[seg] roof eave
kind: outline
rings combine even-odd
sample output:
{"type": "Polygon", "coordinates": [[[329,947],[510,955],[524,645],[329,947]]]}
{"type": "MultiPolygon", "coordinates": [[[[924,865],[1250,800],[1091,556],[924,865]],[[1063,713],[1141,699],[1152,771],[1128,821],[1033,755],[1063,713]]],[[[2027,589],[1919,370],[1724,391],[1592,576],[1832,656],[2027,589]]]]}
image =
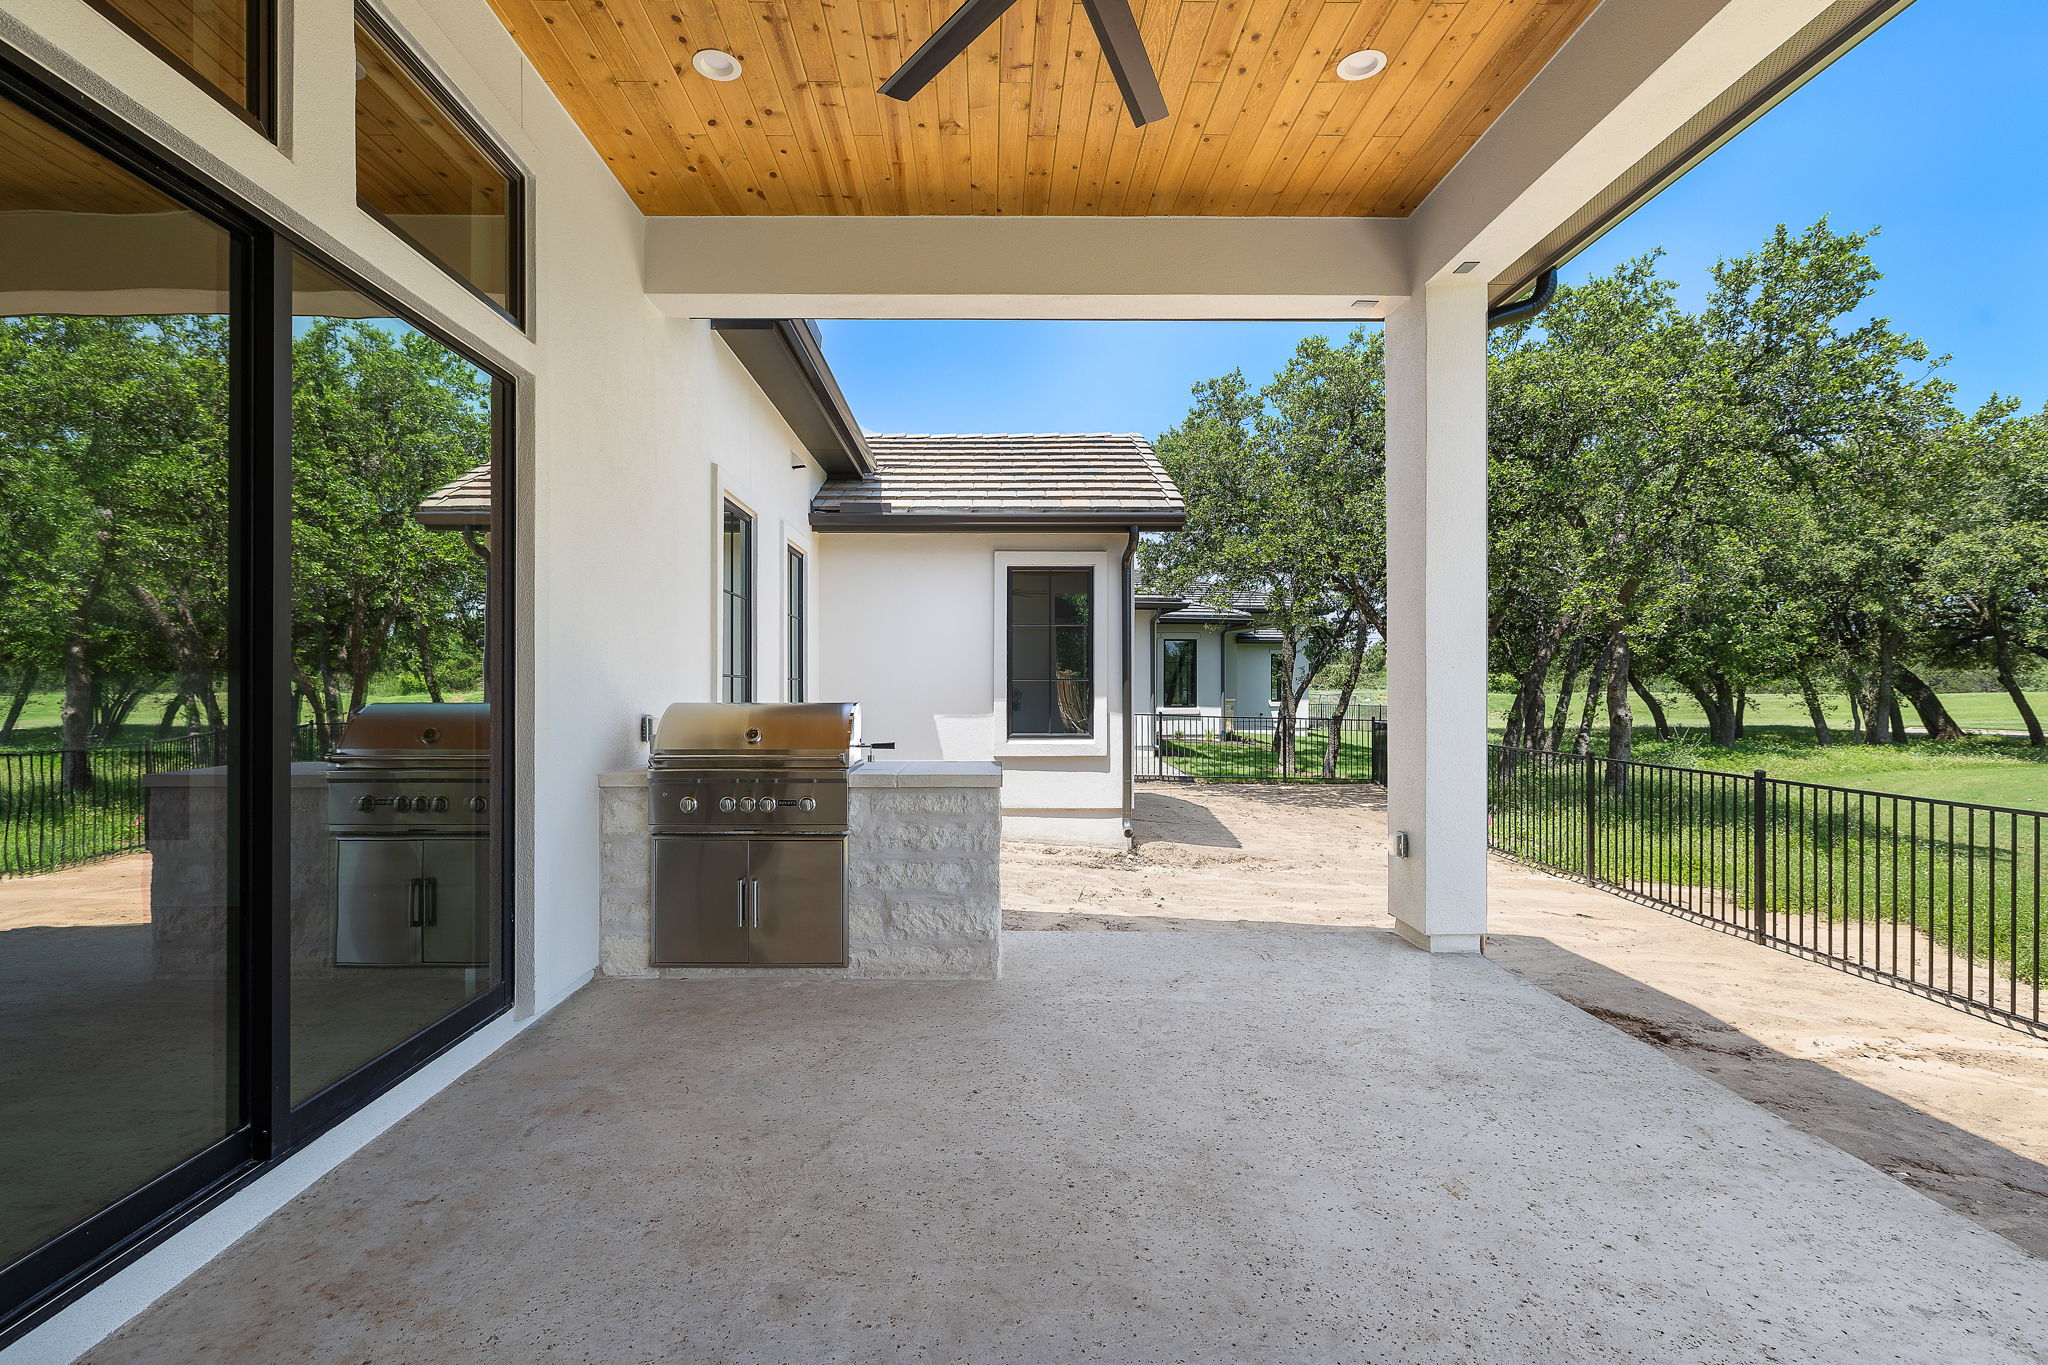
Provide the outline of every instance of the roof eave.
{"type": "Polygon", "coordinates": [[[1024,512],[1000,510],[974,513],[944,512],[916,512],[848,513],[814,508],[809,519],[812,530],[846,532],[991,531],[1028,529],[1042,531],[1085,530],[1110,531],[1135,529],[1150,531],[1178,530],[1186,524],[1185,512],[1135,511],[1093,512],[1068,511],[1024,512]]]}
{"type": "Polygon", "coordinates": [[[859,426],[824,357],[816,328],[801,319],[714,319],[710,323],[829,477],[863,477],[872,474],[876,465],[859,426]]]}

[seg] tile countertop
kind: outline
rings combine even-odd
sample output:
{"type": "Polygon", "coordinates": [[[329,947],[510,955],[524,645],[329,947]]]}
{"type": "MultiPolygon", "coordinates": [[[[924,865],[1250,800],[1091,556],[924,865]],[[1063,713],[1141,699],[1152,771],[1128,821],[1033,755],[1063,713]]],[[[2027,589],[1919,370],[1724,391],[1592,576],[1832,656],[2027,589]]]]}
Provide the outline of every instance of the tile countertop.
{"type": "MultiPolygon", "coordinates": [[[[998,763],[985,761],[904,761],[889,760],[862,763],[848,772],[849,787],[999,787],[1002,783],[1002,769],[998,763]]],[[[600,787],[631,787],[645,785],[647,769],[636,768],[600,774],[600,787]]]]}

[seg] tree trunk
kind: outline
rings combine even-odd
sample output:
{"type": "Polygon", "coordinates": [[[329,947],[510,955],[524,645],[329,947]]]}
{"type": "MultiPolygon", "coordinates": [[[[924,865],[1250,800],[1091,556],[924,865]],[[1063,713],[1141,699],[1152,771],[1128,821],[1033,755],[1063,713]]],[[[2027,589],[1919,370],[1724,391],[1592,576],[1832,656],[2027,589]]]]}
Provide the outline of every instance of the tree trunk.
{"type": "Polygon", "coordinates": [[[1541,746],[1552,752],[1562,752],[1566,728],[1569,722],[1571,704],[1576,696],[1576,686],[1585,645],[1584,636],[1575,636],[1567,651],[1556,701],[1549,727],[1547,744],[1541,746]]]}
{"type": "Polygon", "coordinates": [[[1844,671],[1843,680],[1848,705],[1851,712],[1851,730],[1860,735],[1865,731],[1865,709],[1863,704],[1864,682],[1860,674],[1852,668],[1844,671]]]}
{"type": "Polygon", "coordinates": [[[1629,680],[1630,685],[1649,711],[1653,721],[1654,731],[1658,739],[1668,741],[1674,736],[1663,706],[1650,689],[1636,676],[1631,668],[1629,680]]]}
{"type": "Polygon", "coordinates": [[[1322,767],[1322,777],[1333,780],[1337,774],[1337,765],[1345,721],[1360,674],[1367,645],[1368,628],[1361,619],[1355,630],[1345,676],[1329,725],[1322,767]]]}
{"type": "Polygon", "coordinates": [[[1832,735],[1823,705],[1809,672],[1801,671],[1798,676],[1803,701],[1808,711],[1811,724],[1814,730],[1817,746],[1824,747],[1831,745],[1832,735]]]}
{"type": "Polygon", "coordinates": [[[94,681],[85,629],[85,611],[81,610],[74,619],[72,629],[66,636],[63,653],[64,671],[63,694],[59,716],[61,786],[66,792],[83,793],[92,791],[94,780],[89,747],[93,705],[94,681]]]}
{"type": "MultiPolygon", "coordinates": [[[[1911,669],[1901,666],[1896,673],[1898,686],[1912,703],[1929,738],[1945,742],[1961,740],[1966,737],[1964,730],[1952,717],[1935,691],[1911,669]]],[[[1903,727],[1899,726],[1900,737],[1903,741],[1903,727]]]]}
{"type": "Polygon", "coordinates": [[[1631,758],[1634,720],[1629,701],[1632,676],[1632,657],[1623,632],[1617,626],[1608,651],[1606,697],[1608,718],[1607,765],[1606,781],[1610,790],[1619,791],[1626,787],[1628,769],[1623,764],[1631,758]]]}
{"type": "MultiPolygon", "coordinates": [[[[1284,779],[1292,773],[1295,754],[1296,707],[1290,694],[1287,705],[1283,706],[1275,719],[1272,747],[1276,775],[1284,779]]],[[[1299,650],[1296,634],[1291,630],[1283,634],[1281,653],[1282,666],[1290,680],[1295,676],[1299,650]]]]}
{"type": "Polygon", "coordinates": [[[1574,754],[1583,756],[1590,752],[1590,737],[1596,709],[1604,695],[1610,652],[1603,648],[1596,657],[1588,680],[1579,722],[1572,749],[1574,754]]]}
{"type": "Polygon", "coordinates": [[[1734,708],[1734,739],[1746,738],[1746,714],[1748,699],[1746,687],[1736,689],[1734,708]]]}
{"type": "Polygon", "coordinates": [[[435,656],[432,647],[430,631],[424,626],[420,626],[415,633],[416,650],[420,663],[422,679],[432,702],[437,704],[443,702],[443,693],[439,682],[435,656]]]}
{"type": "Polygon", "coordinates": [[[187,702],[186,693],[175,693],[162,714],[156,730],[157,738],[167,738],[173,732],[179,711],[187,702]]]}
{"type": "Polygon", "coordinates": [[[26,704],[33,692],[35,684],[40,680],[40,669],[32,666],[24,670],[18,680],[3,723],[0,723],[0,742],[11,738],[15,731],[26,704]]]}
{"type": "Polygon", "coordinates": [[[1869,720],[1866,732],[1866,743],[1872,745],[1888,745],[1892,739],[1892,713],[1895,701],[1895,648],[1887,627],[1881,631],[1874,691],[1867,709],[1869,720]]]}
{"type": "Polygon", "coordinates": [[[1904,721],[1898,692],[1895,688],[1889,704],[1889,710],[1891,741],[1892,745],[1903,745],[1910,742],[1904,721]]]}
{"type": "Polygon", "coordinates": [[[1996,642],[1994,655],[1998,680],[2001,686],[2012,700],[2022,719],[2028,734],[2030,747],[2043,747],[2048,741],[2044,736],[2042,724],[2019,683],[2014,666],[2009,642],[2001,635],[1996,642]]]}

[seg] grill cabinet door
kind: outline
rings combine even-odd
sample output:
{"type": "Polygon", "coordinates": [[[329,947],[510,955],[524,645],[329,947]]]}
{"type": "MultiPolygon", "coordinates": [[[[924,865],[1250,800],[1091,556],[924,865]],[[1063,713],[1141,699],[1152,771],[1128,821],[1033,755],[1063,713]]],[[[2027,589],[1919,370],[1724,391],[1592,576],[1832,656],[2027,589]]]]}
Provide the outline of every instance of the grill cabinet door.
{"type": "Polygon", "coordinates": [[[373,838],[337,839],[338,873],[336,927],[336,963],[342,966],[405,966],[419,963],[421,931],[417,925],[423,843],[415,839],[373,838]]]}
{"type": "Polygon", "coordinates": [[[755,965],[844,965],[846,958],[844,878],[844,840],[838,838],[800,837],[749,839],[754,901],[751,917],[749,961],[755,965]]]}
{"type": "Polygon", "coordinates": [[[743,965],[748,961],[748,934],[744,921],[748,873],[747,840],[722,837],[668,837],[651,839],[652,966],[743,965]]]}
{"type": "Polygon", "coordinates": [[[490,842],[486,839],[441,839],[423,841],[422,886],[422,960],[430,965],[483,966],[489,961],[489,933],[495,917],[487,912],[490,842]]]}

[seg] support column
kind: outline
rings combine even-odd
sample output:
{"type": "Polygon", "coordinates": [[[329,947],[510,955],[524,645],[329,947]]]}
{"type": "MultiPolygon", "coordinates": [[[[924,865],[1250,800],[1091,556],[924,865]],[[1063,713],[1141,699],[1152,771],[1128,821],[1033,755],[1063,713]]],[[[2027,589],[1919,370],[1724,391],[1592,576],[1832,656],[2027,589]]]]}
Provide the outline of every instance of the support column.
{"type": "Polygon", "coordinates": [[[1389,905],[1400,934],[1431,952],[1479,952],[1486,924],[1487,834],[1486,761],[1487,639],[1486,285],[1460,278],[1427,286],[1389,314],[1386,324],[1387,464],[1387,586],[1389,905]]]}

